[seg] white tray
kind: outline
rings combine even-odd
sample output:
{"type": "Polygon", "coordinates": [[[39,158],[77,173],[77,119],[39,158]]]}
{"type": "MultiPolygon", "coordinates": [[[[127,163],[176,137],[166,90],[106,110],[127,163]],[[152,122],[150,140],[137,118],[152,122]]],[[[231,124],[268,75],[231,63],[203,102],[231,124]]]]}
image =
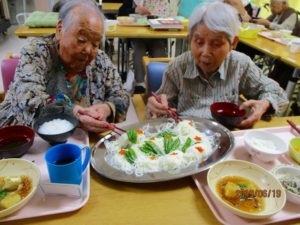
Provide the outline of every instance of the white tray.
{"type": "MultiPolygon", "coordinates": [[[[21,209],[15,213],[7,217],[0,219],[0,222],[9,221],[42,216],[63,213],[73,211],[78,209],[85,205],[90,195],[90,175],[89,164],[83,175],[83,181],[81,185],[53,185],[51,187],[46,188],[43,184],[49,183],[49,179],[46,165],[44,159],[44,154],[47,149],[51,147],[49,144],[36,135],[33,146],[30,148],[29,152],[22,157],[23,158],[32,161],[38,165],[41,173],[41,177],[40,184],[36,193],[29,203],[27,204],[21,209]],[[45,188],[41,189],[41,184],[45,188]],[[47,188],[47,193],[43,192],[46,190],[47,188]],[[72,192],[70,196],[68,192],[72,192]]],[[[89,145],[89,140],[86,132],[78,128],[68,140],[67,143],[73,143],[82,146],[89,145]]]]}
{"type": "MultiPolygon", "coordinates": [[[[207,171],[194,175],[193,178],[199,190],[210,208],[216,217],[221,223],[226,224],[236,224],[240,225],[247,224],[266,224],[277,223],[289,220],[300,218],[299,205],[294,204],[287,201],[285,207],[278,213],[271,217],[267,219],[259,220],[251,220],[242,218],[233,214],[228,210],[221,205],[217,201],[210,190],[207,183],[207,171]]],[[[233,133],[235,137],[235,146],[234,150],[230,153],[227,159],[237,159],[244,160],[255,163],[261,166],[270,171],[276,166],[282,164],[289,164],[299,166],[296,162],[291,159],[288,152],[284,155],[280,157],[276,161],[269,163],[263,163],[252,158],[246,151],[243,138],[245,131],[235,131],[233,133]]],[[[294,133],[292,133],[290,127],[276,127],[278,128],[273,128],[257,129],[259,130],[263,130],[271,132],[284,140],[288,143],[291,138],[295,137],[294,133]]]]}

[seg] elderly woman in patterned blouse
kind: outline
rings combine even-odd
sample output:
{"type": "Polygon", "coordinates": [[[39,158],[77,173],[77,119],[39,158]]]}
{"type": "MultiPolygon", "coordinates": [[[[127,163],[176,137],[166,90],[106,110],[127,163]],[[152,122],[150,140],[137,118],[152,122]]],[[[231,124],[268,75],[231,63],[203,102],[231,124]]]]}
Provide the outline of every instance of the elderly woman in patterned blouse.
{"type": "Polygon", "coordinates": [[[162,103],[157,102],[153,96],[148,99],[147,108],[151,115],[155,118],[161,115],[167,115],[166,108],[173,107],[181,115],[189,115],[211,119],[210,106],[213,102],[222,101],[238,103],[240,94],[243,94],[248,100],[241,104],[240,109],[249,109],[251,112],[249,116],[239,124],[240,129],[250,127],[266,113],[281,113],[285,110],[288,103],[286,95],[277,83],[263,75],[261,70],[253,63],[249,57],[241,53],[232,50],[237,40],[237,36],[239,29],[239,22],[236,10],[227,4],[217,2],[199,8],[194,11],[190,19],[189,28],[191,51],[184,53],[173,60],[168,66],[165,72],[162,85],[158,91],[162,99],[162,103]]]}
{"type": "Polygon", "coordinates": [[[127,110],[129,105],[129,97],[126,91],[123,89],[121,79],[115,67],[104,52],[99,49],[102,40],[103,32],[104,17],[94,2],[87,0],[73,0],[64,4],[60,11],[60,18],[57,25],[55,34],[31,40],[29,44],[22,49],[20,60],[15,73],[15,79],[5,97],[5,99],[0,105],[0,126],[11,124],[18,124],[31,125],[33,119],[42,113],[62,111],[72,113],[79,120],[82,128],[88,131],[92,131],[96,132],[103,131],[107,125],[107,121],[112,122],[119,122],[125,119],[127,110]]]}

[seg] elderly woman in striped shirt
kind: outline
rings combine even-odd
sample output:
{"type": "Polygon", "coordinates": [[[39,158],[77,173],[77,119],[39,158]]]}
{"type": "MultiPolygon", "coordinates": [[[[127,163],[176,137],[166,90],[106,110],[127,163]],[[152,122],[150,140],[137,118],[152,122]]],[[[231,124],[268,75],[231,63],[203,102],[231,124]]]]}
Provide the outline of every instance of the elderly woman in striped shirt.
{"type": "Polygon", "coordinates": [[[285,93],[276,82],[264,76],[261,70],[245,54],[234,51],[233,49],[237,41],[236,37],[238,33],[240,25],[236,10],[227,4],[216,2],[196,9],[190,17],[189,29],[191,50],[175,58],[168,66],[165,72],[162,85],[157,93],[161,95],[162,103],[157,102],[153,96],[148,99],[147,108],[153,118],[167,114],[166,109],[172,106],[181,116],[194,116],[211,119],[210,106],[213,102],[222,101],[238,103],[240,94],[243,94],[248,100],[241,104],[240,109],[249,109],[251,112],[249,116],[239,124],[238,128],[245,128],[250,127],[256,122],[265,114],[280,114],[285,111],[288,104],[288,100],[285,93]]]}

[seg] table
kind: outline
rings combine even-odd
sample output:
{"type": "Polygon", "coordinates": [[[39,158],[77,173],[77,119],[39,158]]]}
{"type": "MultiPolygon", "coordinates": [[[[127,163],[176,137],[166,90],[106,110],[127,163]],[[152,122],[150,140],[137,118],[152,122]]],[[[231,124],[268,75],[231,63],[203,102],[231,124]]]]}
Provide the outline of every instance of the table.
{"type": "Polygon", "coordinates": [[[102,3],[102,9],[103,13],[110,13],[117,14],[119,10],[120,6],[121,8],[122,3],[118,3],[108,2],[106,3],[102,3]]]}
{"type": "MultiPolygon", "coordinates": [[[[64,224],[81,225],[86,224],[93,225],[104,224],[123,225],[128,224],[133,225],[137,224],[150,225],[156,224],[173,225],[180,225],[187,224],[191,225],[210,224],[219,224],[200,193],[196,187],[191,177],[161,183],[143,184],[132,184],[113,181],[100,176],[91,169],[91,183],[90,196],[89,200],[85,206],[79,210],[74,212],[17,221],[6,222],[7,225],[30,224],[36,224],[51,225],[64,224]]],[[[283,126],[287,125],[286,118],[274,118],[269,122],[261,121],[256,124],[254,128],[266,127],[283,126]]],[[[133,100],[137,112],[141,118],[143,118],[144,108],[143,95],[134,95],[133,100]]],[[[300,124],[300,117],[288,117],[298,124],[300,124]]],[[[95,143],[97,137],[90,135],[91,144],[95,143]]],[[[286,224],[300,224],[300,220],[295,220],[286,224]]]]}

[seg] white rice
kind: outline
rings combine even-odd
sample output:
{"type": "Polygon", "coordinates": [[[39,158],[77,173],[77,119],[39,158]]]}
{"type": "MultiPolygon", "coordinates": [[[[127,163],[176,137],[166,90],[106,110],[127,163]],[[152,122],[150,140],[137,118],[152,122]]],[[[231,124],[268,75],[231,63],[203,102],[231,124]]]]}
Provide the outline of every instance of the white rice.
{"type": "Polygon", "coordinates": [[[69,131],[73,129],[74,127],[74,125],[70,122],[64,119],[54,119],[52,120],[44,123],[39,127],[38,132],[41,134],[52,135],[64,133],[69,131]]]}

